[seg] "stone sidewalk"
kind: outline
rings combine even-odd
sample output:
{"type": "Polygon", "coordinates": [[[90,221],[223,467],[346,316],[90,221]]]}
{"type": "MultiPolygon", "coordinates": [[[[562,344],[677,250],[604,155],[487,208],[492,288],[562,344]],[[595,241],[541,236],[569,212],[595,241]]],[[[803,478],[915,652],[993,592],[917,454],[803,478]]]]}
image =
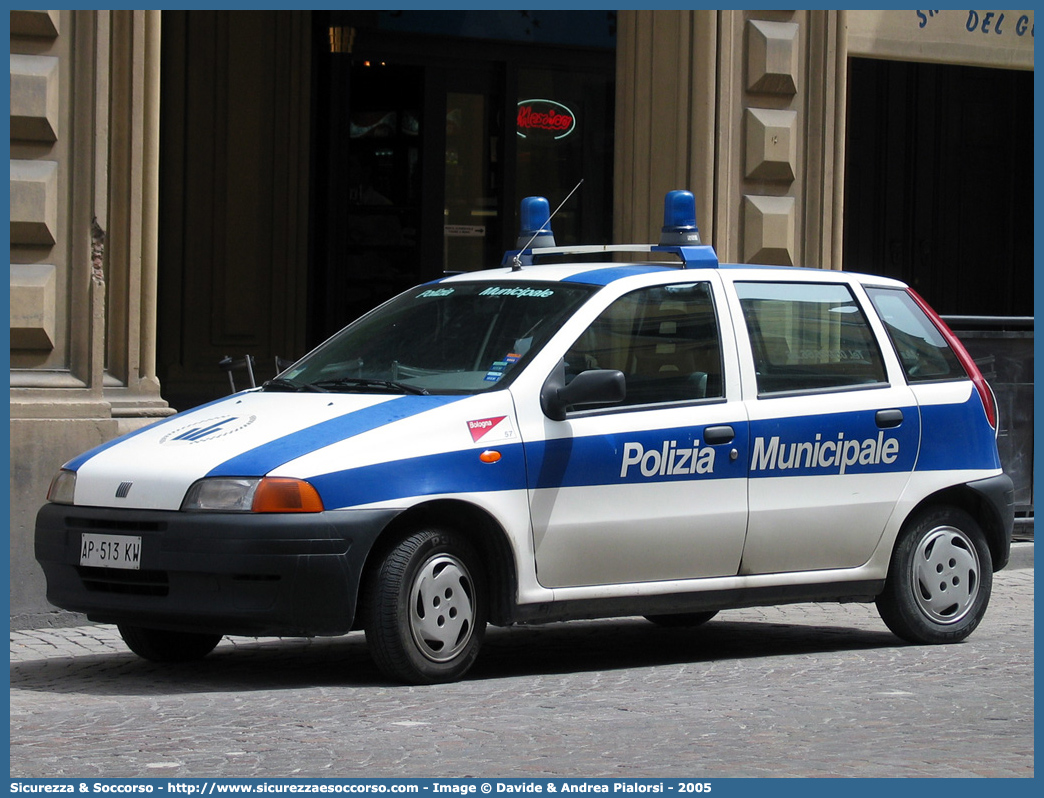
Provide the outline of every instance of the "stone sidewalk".
{"type": "Polygon", "coordinates": [[[483,653],[465,682],[410,688],[385,682],[371,663],[362,634],[320,640],[228,638],[203,662],[171,667],[144,662],[128,652],[112,627],[95,625],[11,632],[11,776],[215,778],[310,777],[693,777],[1032,777],[1034,773],[1034,578],[1031,546],[995,577],[993,600],[982,624],[965,643],[948,646],[907,646],[886,630],[872,605],[809,604],[727,611],[699,630],[664,629],[635,618],[489,630],[483,653]]]}

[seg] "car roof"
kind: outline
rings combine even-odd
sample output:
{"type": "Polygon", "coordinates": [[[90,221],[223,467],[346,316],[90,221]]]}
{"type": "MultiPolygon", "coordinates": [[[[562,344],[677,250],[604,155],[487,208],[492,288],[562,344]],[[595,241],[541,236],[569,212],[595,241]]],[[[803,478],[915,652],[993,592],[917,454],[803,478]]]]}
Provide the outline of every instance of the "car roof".
{"type": "Polygon", "coordinates": [[[905,284],[897,280],[881,276],[807,267],[737,264],[720,264],[715,268],[684,268],[668,263],[634,261],[621,263],[603,262],[538,263],[455,274],[434,281],[441,284],[459,282],[516,283],[520,282],[567,283],[602,286],[631,278],[640,278],[643,285],[655,284],[662,281],[648,277],[659,273],[664,284],[708,279],[708,273],[717,271],[731,281],[783,280],[797,282],[821,282],[842,283],[859,282],[865,285],[904,288],[905,284]]]}
{"type": "Polygon", "coordinates": [[[721,264],[713,247],[702,243],[698,229],[694,194],[685,190],[671,190],[665,197],[663,225],[659,244],[587,245],[561,247],[556,244],[551,222],[557,212],[580,186],[582,179],[552,214],[546,197],[524,197],[520,207],[520,226],[517,249],[506,252],[502,261],[502,268],[456,274],[433,282],[557,282],[603,286],[629,279],[644,286],[709,279],[701,273],[713,270],[731,281],[772,279],[799,282],[858,283],[904,289],[906,284],[891,278],[819,268],[742,264],[721,264]],[[572,256],[603,257],[597,262],[568,260],[572,256]],[[558,263],[538,263],[538,259],[557,257],[558,263]],[[675,262],[665,262],[672,256],[675,262]]]}

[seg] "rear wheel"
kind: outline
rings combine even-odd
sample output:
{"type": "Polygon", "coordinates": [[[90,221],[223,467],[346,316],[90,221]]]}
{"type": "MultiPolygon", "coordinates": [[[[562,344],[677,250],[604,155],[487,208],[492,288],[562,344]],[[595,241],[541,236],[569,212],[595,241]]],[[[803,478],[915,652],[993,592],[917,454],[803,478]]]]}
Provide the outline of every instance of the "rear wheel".
{"type": "Polygon", "coordinates": [[[717,615],[717,611],[704,611],[706,612],[683,613],[660,615],[648,615],[644,617],[649,621],[660,626],[672,628],[675,627],[696,627],[705,624],[717,615]]]}
{"type": "Polygon", "coordinates": [[[985,613],[992,590],[992,559],[983,533],[977,522],[965,511],[952,507],[927,508],[909,519],[901,532],[893,554],[885,589],[876,602],[881,617],[895,634],[911,643],[928,644],[958,642],[966,638],[977,626],[985,613]]]}
{"type": "Polygon", "coordinates": [[[365,614],[365,631],[372,657],[383,673],[396,680],[418,684],[446,682],[461,678],[474,663],[484,638],[487,613],[484,570],[476,552],[460,534],[443,528],[429,528],[411,534],[394,547],[379,561],[368,585],[365,614]]]}
{"type": "Polygon", "coordinates": [[[222,635],[217,634],[177,632],[123,624],[119,624],[118,629],[123,639],[132,652],[147,660],[160,663],[188,662],[201,659],[211,652],[221,640],[222,635]]]}

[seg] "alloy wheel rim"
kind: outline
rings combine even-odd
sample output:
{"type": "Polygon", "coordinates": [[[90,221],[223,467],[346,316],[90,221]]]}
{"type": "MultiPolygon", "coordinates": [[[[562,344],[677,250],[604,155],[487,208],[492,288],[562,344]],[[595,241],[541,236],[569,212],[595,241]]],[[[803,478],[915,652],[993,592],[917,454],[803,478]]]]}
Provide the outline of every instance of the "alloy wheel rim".
{"type": "Polygon", "coordinates": [[[475,606],[473,584],[469,571],[462,561],[450,555],[441,554],[432,557],[424,563],[413,582],[409,614],[410,629],[413,639],[421,653],[432,662],[445,662],[452,660],[466,647],[474,632],[475,606]]]}
{"type": "Polygon", "coordinates": [[[957,623],[969,613],[974,605],[980,589],[980,562],[976,548],[966,534],[953,526],[943,526],[932,530],[922,538],[916,549],[912,580],[913,593],[919,609],[931,622],[947,625],[957,623]]]}

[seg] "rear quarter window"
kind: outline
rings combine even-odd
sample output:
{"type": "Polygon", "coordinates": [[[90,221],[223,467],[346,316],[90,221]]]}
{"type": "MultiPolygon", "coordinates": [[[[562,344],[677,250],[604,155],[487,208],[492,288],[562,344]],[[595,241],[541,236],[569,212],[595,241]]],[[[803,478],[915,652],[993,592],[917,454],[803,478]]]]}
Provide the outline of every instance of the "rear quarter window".
{"type": "Polygon", "coordinates": [[[863,312],[848,286],[841,284],[770,282],[743,282],[736,285],[752,347],[759,396],[864,387],[884,383],[885,373],[880,348],[863,312]]]}
{"type": "Polygon", "coordinates": [[[868,287],[867,292],[885,327],[909,382],[921,382],[966,379],[967,374],[941,333],[909,294],[903,289],[868,287]]]}

